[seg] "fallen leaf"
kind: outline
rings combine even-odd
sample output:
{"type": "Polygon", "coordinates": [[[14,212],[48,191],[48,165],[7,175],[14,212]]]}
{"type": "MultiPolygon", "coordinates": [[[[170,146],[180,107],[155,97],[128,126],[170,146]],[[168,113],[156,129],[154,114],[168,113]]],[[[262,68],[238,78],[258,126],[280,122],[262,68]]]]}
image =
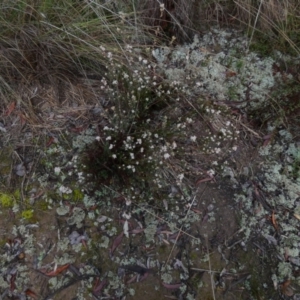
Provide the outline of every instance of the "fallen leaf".
{"type": "Polygon", "coordinates": [[[172,284],[170,284],[162,282],[162,284],[165,288],[170,289],[179,289],[182,285],[182,283],[172,284]]]}
{"type": "Polygon", "coordinates": [[[11,275],[10,282],[10,290],[13,291],[16,289],[16,283],[15,285],[16,275],[18,274],[15,273],[11,275]]]}
{"type": "Polygon", "coordinates": [[[14,102],[10,103],[5,113],[5,116],[9,116],[15,108],[16,104],[15,100],[14,102]]]}
{"type": "Polygon", "coordinates": [[[138,275],[135,275],[129,279],[126,283],[127,284],[129,284],[135,282],[137,279],[138,275]]]}
{"type": "Polygon", "coordinates": [[[116,249],[121,243],[123,238],[124,232],[121,233],[121,234],[117,236],[113,242],[112,246],[110,250],[110,255],[114,254],[113,253],[116,249]]]}
{"type": "Polygon", "coordinates": [[[144,228],[142,228],[138,227],[134,229],[129,232],[129,233],[134,234],[138,234],[144,232],[144,228]]]}
{"type": "Polygon", "coordinates": [[[200,184],[201,183],[211,181],[214,179],[212,177],[208,177],[208,178],[199,179],[196,183],[196,186],[200,184]]]}
{"type": "Polygon", "coordinates": [[[274,209],[271,217],[271,220],[273,225],[277,232],[278,230],[278,226],[275,215],[275,212],[274,209]]]}
{"type": "Polygon", "coordinates": [[[228,78],[233,77],[237,75],[237,73],[231,70],[229,70],[225,72],[226,78],[228,78]]]}
{"type": "Polygon", "coordinates": [[[45,275],[50,276],[56,276],[61,273],[68,268],[70,264],[67,264],[63,265],[59,267],[55,268],[57,269],[49,272],[46,272],[45,275]]]}
{"type": "Polygon", "coordinates": [[[299,220],[300,220],[300,215],[295,213],[294,216],[296,218],[299,220]]]}
{"type": "Polygon", "coordinates": [[[170,245],[170,244],[167,240],[163,239],[162,240],[165,244],[170,245]]]}
{"type": "Polygon", "coordinates": [[[21,113],[17,114],[19,115],[20,121],[20,122],[22,126],[26,124],[26,117],[21,113]]]}
{"type": "Polygon", "coordinates": [[[200,210],[193,208],[191,208],[192,211],[197,214],[201,214],[202,212],[200,210]]]}
{"type": "Polygon", "coordinates": [[[97,278],[95,283],[93,287],[93,294],[96,294],[94,295],[99,296],[102,289],[108,284],[108,280],[104,279],[100,282],[100,280],[101,279],[97,278]]]}
{"type": "Polygon", "coordinates": [[[50,138],[47,143],[46,146],[47,147],[48,147],[53,143],[54,143],[55,140],[54,137],[50,137],[50,138]]]}
{"type": "Polygon", "coordinates": [[[294,293],[291,287],[290,288],[291,280],[287,280],[281,285],[282,293],[285,295],[289,297],[293,296],[294,294],[294,293]]]}
{"type": "Polygon", "coordinates": [[[139,265],[123,265],[119,267],[121,268],[132,272],[139,273],[140,275],[144,275],[146,273],[153,273],[153,270],[149,269],[139,265]]]}
{"type": "Polygon", "coordinates": [[[26,295],[34,299],[35,299],[39,298],[37,296],[32,290],[28,289],[25,291],[25,293],[26,295]]]}

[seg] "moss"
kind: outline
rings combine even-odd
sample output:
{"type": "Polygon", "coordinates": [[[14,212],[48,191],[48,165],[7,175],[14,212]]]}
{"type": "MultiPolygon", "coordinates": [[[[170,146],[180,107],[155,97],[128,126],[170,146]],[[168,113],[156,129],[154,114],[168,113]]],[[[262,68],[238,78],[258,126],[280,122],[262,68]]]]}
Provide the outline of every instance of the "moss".
{"type": "Polygon", "coordinates": [[[23,219],[24,218],[26,220],[31,220],[33,217],[33,212],[35,212],[31,209],[27,209],[27,210],[22,211],[21,215],[23,219]]]}
{"type": "Polygon", "coordinates": [[[14,199],[13,195],[5,193],[1,193],[0,196],[0,202],[3,207],[13,207],[15,201],[15,197],[14,199]]]}

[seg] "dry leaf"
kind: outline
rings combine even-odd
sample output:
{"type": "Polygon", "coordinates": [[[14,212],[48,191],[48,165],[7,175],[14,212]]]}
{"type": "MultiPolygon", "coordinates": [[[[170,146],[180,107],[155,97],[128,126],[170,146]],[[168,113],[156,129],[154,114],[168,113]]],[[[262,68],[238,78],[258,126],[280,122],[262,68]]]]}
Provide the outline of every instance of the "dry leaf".
{"type": "Polygon", "coordinates": [[[172,284],[170,284],[162,282],[162,284],[165,288],[170,289],[179,289],[182,285],[182,283],[172,284]]]}
{"type": "Polygon", "coordinates": [[[93,287],[93,295],[94,293],[97,297],[98,295],[99,297],[100,293],[104,287],[108,284],[108,280],[104,279],[100,282],[100,280],[101,279],[97,278],[95,283],[93,287]]]}
{"type": "Polygon", "coordinates": [[[110,250],[110,254],[111,256],[116,249],[121,243],[123,238],[124,232],[121,233],[121,234],[116,237],[114,241],[110,250]]]}
{"type": "Polygon", "coordinates": [[[213,180],[213,177],[209,177],[207,178],[200,179],[196,182],[196,186],[200,184],[201,183],[211,181],[213,180]]]}
{"type": "Polygon", "coordinates": [[[15,108],[16,104],[15,100],[14,102],[10,103],[5,113],[5,116],[9,116],[15,108]]]}
{"type": "Polygon", "coordinates": [[[54,144],[55,138],[54,137],[50,137],[50,138],[47,143],[46,146],[47,147],[49,147],[53,142],[54,144]]]}
{"type": "Polygon", "coordinates": [[[237,75],[237,73],[231,70],[229,70],[225,72],[226,78],[228,78],[233,77],[237,75]]]}
{"type": "Polygon", "coordinates": [[[289,297],[290,297],[294,295],[294,293],[291,287],[290,288],[291,280],[286,280],[282,285],[281,287],[282,291],[283,294],[289,297]]]}
{"type": "Polygon", "coordinates": [[[37,295],[31,290],[29,289],[28,288],[25,292],[26,295],[34,299],[38,299],[37,295]]]}
{"type": "Polygon", "coordinates": [[[300,215],[295,213],[294,212],[294,217],[298,219],[299,221],[300,219],[300,215]]]}
{"type": "Polygon", "coordinates": [[[57,270],[49,271],[51,272],[46,272],[45,275],[50,276],[56,276],[61,273],[69,267],[69,264],[66,264],[59,267],[55,269],[57,270]]]}
{"type": "Polygon", "coordinates": [[[271,220],[273,225],[277,232],[278,230],[278,226],[275,215],[275,212],[274,209],[271,217],[271,220]]]}

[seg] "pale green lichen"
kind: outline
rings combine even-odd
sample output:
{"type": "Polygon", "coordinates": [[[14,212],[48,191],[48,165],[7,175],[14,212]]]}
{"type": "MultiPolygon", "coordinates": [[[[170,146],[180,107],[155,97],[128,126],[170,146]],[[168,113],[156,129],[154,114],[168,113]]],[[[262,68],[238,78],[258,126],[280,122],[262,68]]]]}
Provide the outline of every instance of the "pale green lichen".
{"type": "Polygon", "coordinates": [[[172,275],[169,274],[169,273],[165,273],[161,275],[161,278],[163,282],[167,283],[171,283],[173,279],[172,275]]]}
{"type": "Polygon", "coordinates": [[[155,224],[149,224],[144,230],[145,235],[146,239],[146,243],[152,242],[154,241],[154,237],[156,233],[157,229],[157,225],[155,224]]]}
{"type": "Polygon", "coordinates": [[[77,227],[80,228],[82,227],[82,222],[85,218],[85,212],[81,208],[75,207],[72,212],[72,215],[67,221],[69,225],[75,225],[75,223],[77,227]]]}
{"type": "Polygon", "coordinates": [[[63,216],[69,213],[70,209],[70,207],[68,206],[61,205],[63,206],[59,206],[56,210],[57,214],[61,216],[63,216]]]}
{"type": "Polygon", "coordinates": [[[70,244],[69,238],[68,237],[64,237],[60,239],[57,243],[57,249],[62,251],[66,251],[68,248],[70,244]]]}
{"type": "Polygon", "coordinates": [[[102,236],[101,239],[101,243],[100,243],[97,245],[101,248],[108,248],[109,246],[110,239],[106,236],[102,236]]]}

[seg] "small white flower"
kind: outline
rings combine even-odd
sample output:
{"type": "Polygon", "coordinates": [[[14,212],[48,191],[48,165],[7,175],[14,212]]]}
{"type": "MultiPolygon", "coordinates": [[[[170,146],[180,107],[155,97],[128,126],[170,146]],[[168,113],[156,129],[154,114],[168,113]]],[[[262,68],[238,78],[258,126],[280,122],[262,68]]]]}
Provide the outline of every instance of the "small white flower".
{"type": "Polygon", "coordinates": [[[167,153],[165,153],[164,156],[165,159],[167,159],[171,156],[167,153]]]}
{"type": "Polygon", "coordinates": [[[188,118],[186,119],[187,123],[192,123],[194,121],[190,118],[188,118]]]}
{"type": "Polygon", "coordinates": [[[207,174],[211,177],[213,177],[215,175],[215,171],[211,169],[207,171],[207,174]]]}
{"type": "Polygon", "coordinates": [[[59,167],[55,167],[54,170],[55,174],[57,175],[61,172],[61,168],[59,167]]]}
{"type": "Polygon", "coordinates": [[[142,144],[142,139],[137,139],[137,143],[136,141],[137,144],[142,144]]]}
{"type": "Polygon", "coordinates": [[[112,138],[113,137],[109,136],[105,139],[108,141],[112,139],[112,138]]]}
{"type": "Polygon", "coordinates": [[[68,194],[72,193],[72,190],[69,188],[62,185],[63,186],[60,186],[59,190],[61,193],[68,194]]]}
{"type": "Polygon", "coordinates": [[[233,146],[232,148],[234,152],[235,151],[237,150],[237,146],[233,146]]]}
{"type": "Polygon", "coordinates": [[[98,141],[100,141],[100,136],[97,136],[95,139],[98,141]]]}
{"type": "Polygon", "coordinates": [[[131,218],[131,214],[129,212],[128,215],[125,211],[122,215],[123,218],[129,220],[131,218]]]}
{"type": "Polygon", "coordinates": [[[140,150],[141,154],[142,153],[144,152],[144,148],[142,147],[140,150]]]}
{"type": "Polygon", "coordinates": [[[184,177],[184,174],[182,174],[184,173],[180,174],[179,173],[178,178],[181,183],[184,177]]]}
{"type": "Polygon", "coordinates": [[[172,149],[176,149],[177,147],[177,145],[175,141],[173,141],[172,145],[172,149]]]}
{"type": "Polygon", "coordinates": [[[130,153],[131,160],[132,159],[134,159],[135,158],[134,153],[130,153]]]}
{"type": "Polygon", "coordinates": [[[221,152],[221,149],[219,148],[215,148],[215,153],[217,154],[221,152]]]}
{"type": "Polygon", "coordinates": [[[195,136],[191,136],[190,139],[194,142],[195,142],[197,137],[195,136]]]}
{"type": "Polygon", "coordinates": [[[113,159],[116,159],[117,157],[114,153],[112,156],[113,159]]]}
{"type": "Polygon", "coordinates": [[[112,144],[110,144],[109,149],[110,150],[115,146],[112,144]]]}

